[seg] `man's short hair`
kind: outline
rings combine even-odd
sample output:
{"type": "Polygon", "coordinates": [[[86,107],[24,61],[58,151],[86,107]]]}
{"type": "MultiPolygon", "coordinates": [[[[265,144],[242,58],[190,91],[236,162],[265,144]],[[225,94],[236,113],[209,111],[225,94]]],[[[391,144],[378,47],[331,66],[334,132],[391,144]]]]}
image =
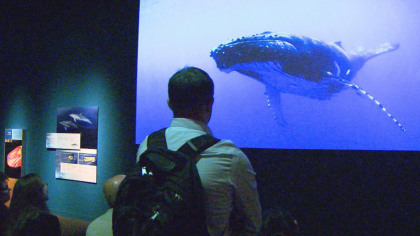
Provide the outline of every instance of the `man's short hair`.
{"type": "Polygon", "coordinates": [[[192,67],[185,67],[177,72],[170,78],[168,86],[168,91],[169,99],[171,107],[174,112],[191,111],[197,111],[204,105],[208,105],[211,100],[212,100],[214,91],[214,84],[212,80],[208,74],[204,71],[198,68],[192,67]]]}

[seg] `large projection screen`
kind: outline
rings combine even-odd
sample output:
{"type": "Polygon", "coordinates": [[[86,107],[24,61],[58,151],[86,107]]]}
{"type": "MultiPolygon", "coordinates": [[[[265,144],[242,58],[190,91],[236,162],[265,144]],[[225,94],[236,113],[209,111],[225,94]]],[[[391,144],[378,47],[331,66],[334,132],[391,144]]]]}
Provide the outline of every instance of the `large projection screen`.
{"type": "Polygon", "coordinates": [[[136,144],[140,143],[149,133],[169,125],[173,115],[167,105],[167,82],[176,71],[186,66],[195,66],[207,71],[215,82],[215,100],[212,118],[209,125],[216,137],[231,140],[241,148],[305,149],[351,150],[420,150],[420,36],[420,23],[418,15],[420,11],[420,2],[395,0],[354,0],[350,1],[322,0],[225,0],[202,1],[198,0],[141,0],[139,19],[138,68],[136,126],[136,144]]]}

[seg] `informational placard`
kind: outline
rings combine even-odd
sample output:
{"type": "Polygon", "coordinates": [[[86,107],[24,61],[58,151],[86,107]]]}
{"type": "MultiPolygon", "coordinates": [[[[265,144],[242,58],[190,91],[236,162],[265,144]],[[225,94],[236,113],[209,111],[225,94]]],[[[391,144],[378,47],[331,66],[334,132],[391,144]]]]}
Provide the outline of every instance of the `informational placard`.
{"type": "Polygon", "coordinates": [[[54,147],[55,145],[56,153],[56,159],[55,174],[56,178],[87,182],[92,183],[96,183],[97,164],[97,145],[98,123],[98,107],[75,107],[73,108],[59,108],[57,114],[57,133],[47,134],[47,146],[54,147]]]}
{"type": "Polygon", "coordinates": [[[20,178],[23,173],[22,169],[24,157],[24,129],[5,129],[5,146],[4,167],[5,165],[4,171],[7,176],[11,178],[20,178]]]}
{"type": "Polygon", "coordinates": [[[55,174],[56,178],[61,179],[66,179],[85,182],[96,183],[96,167],[97,149],[82,149],[80,150],[56,150],[56,170],[55,174]]]}
{"type": "Polygon", "coordinates": [[[80,137],[81,137],[80,133],[47,133],[46,138],[46,148],[51,149],[69,149],[76,150],[80,149],[80,137]]]}

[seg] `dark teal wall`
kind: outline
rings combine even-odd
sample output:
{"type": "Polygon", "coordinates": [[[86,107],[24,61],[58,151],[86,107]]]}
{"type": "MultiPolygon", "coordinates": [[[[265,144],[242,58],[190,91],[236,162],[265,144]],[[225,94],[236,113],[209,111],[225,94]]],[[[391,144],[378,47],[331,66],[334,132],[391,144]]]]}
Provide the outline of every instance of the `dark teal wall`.
{"type": "MultiPolygon", "coordinates": [[[[48,203],[52,212],[64,216],[86,220],[91,220],[104,212],[107,206],[102,194],[102,186],[108,177],[127,171],[135,162],[136,146],[134,142],[135,114],[136,67],[138,20],[138,1],[58,1],[52,5],[40,4],[35,1],[26,1],[30,3],[1,3],[1,33],[0,37],[1,61],[0,128],[21,128],[26,130],[26,154],[24,166],[25,173],[37,173],[49,184],[50,198],[48,203]],[[87,106],[99,106],[97,184],[55,179],[55,151],[48,151],[45,147],[46,132],[56,132],[57,107],[84,107],[87,106]]],[[[5,168],[1,162],[1,169],[5,168]]],[[[2,151],[4,157],[4,145],[2,151]]]]}

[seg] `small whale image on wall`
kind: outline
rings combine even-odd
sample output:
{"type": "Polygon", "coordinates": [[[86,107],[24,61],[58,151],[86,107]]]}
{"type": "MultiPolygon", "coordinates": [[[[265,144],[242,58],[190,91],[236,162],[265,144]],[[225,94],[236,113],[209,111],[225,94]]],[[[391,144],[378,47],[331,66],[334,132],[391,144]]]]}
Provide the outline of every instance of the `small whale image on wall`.
{"type": "Polygon", "coordinates": [[[98,107],[79,107],[75,108],[59,108],[57,114],[57,133],[81,133],[81,148],[93,149],[97,149],[97,141],[98,119],[98,107]]]}

